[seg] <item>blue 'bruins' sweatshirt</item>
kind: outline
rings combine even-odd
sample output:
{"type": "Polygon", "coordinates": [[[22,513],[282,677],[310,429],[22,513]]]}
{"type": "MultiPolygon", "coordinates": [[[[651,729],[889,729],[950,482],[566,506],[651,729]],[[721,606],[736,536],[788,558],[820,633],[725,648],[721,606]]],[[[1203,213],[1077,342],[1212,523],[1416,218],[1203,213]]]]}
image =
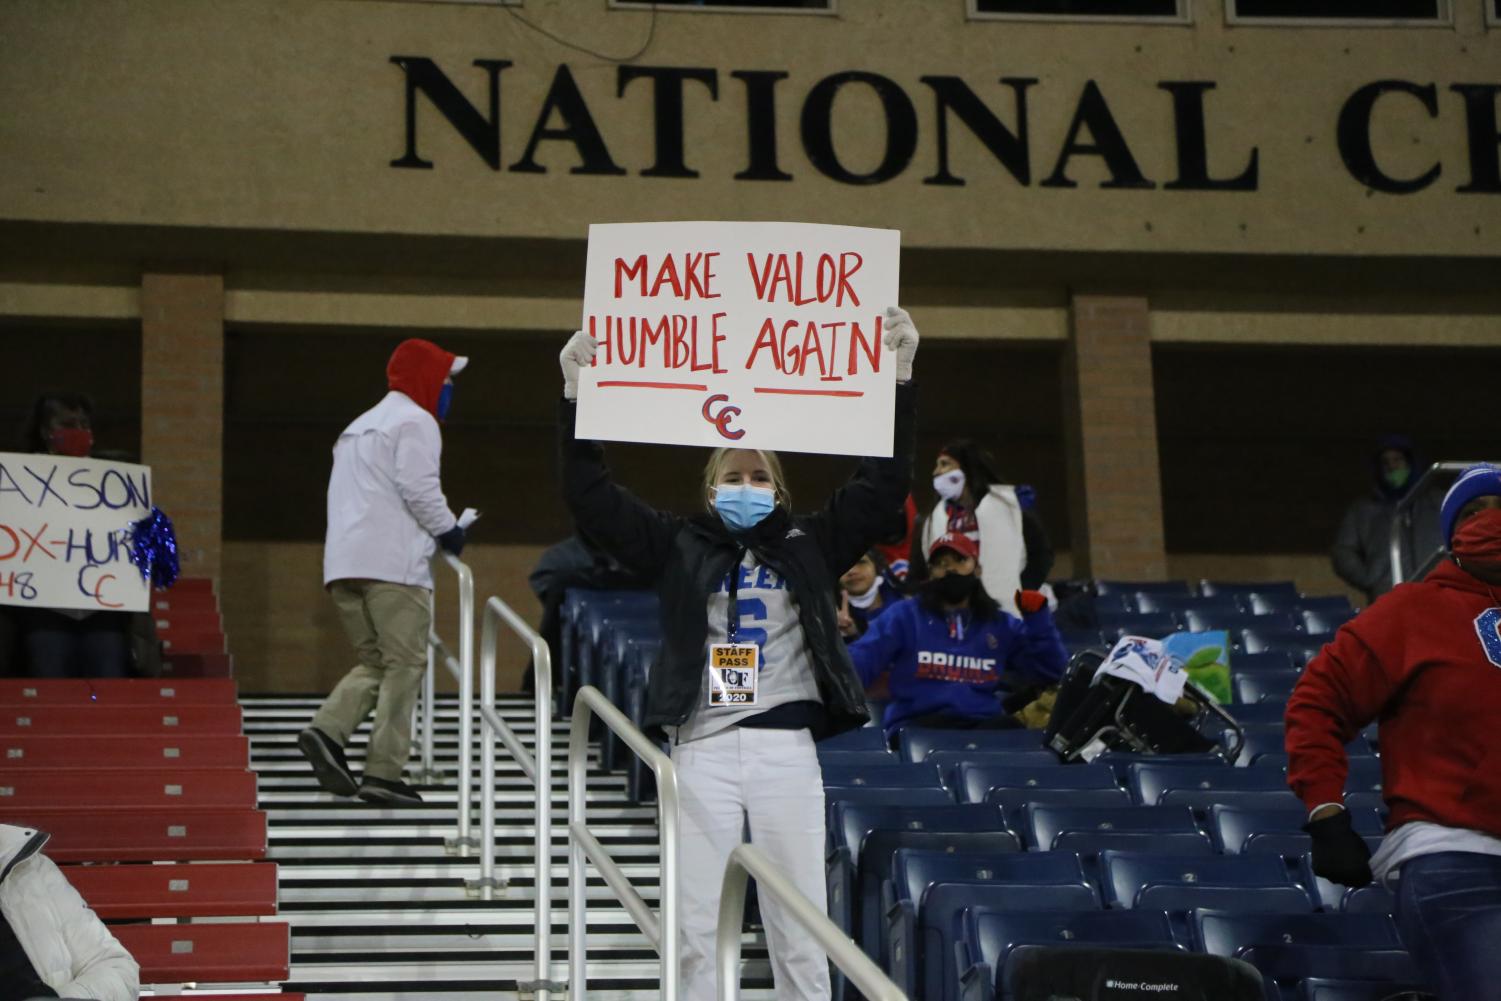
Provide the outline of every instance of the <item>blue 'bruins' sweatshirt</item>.
{"type": "Polygon", "coordinates": [[[944,614],[926,609],[916,597],[902,600],[871,622],[868,631],[848,648],[859,676],[866,686],[888,670],[891,700],[882,723],[889,734],[910,718],[941,712],[967,719],[992,718],[1001,712],[997,694],[1001,681],[1054,681],[1061,677],[1068,657],[1047,607],[1020,619],[999,609],[990,620],[976,623],[968,610],[944,614]]]}

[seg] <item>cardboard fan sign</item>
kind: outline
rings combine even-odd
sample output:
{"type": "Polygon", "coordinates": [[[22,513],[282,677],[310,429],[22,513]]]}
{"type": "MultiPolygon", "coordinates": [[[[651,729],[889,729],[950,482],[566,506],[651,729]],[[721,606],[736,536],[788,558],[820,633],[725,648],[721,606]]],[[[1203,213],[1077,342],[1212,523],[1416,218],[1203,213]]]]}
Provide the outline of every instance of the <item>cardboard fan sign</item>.
{"type": "Polygon", "coordinates": [[[882,345],[886,308],[899,302],[899,231],[811,224],[686,222],[594,225],[590,230],[582,328],[598,341],[595,363],[580,376],[577,434],[589,439],[889,457],[892,453],[895,356],[882,345]]]}
{"type": "Polygon", "coordinates": [[[127,543],[130,526],[151,513],[151,469],[146,466],[97,459],[41,454],[0,453],[0,605],[91,611],[145,611],[149,608],[150,586],[130,559],[127,543]]]}

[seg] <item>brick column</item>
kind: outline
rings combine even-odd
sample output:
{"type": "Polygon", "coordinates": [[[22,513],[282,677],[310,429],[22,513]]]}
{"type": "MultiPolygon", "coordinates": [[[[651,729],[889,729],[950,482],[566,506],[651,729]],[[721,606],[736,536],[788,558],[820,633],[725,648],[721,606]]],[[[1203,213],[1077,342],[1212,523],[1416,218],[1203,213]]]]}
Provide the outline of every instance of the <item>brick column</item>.
{"type": "Polygon", "coordinates": [[[1064,360],[1063,384],[1070,515],[1075,576],[1126,579],[1165,579],[1166,563],[1147,299],[1138,297],[1075,294],[1071,302],[1071,332],[1064,360]]]}
{"type": "Polygon", "coordinates": [[[224,383],[224,297],[222,276],[198,274],[145,274],[142,279],[141,300],[142,334],[142,461],[152,466],[154,501],[173,519],[179,542],[183,576],[220,576],[222,545],[222,471],[224,383]]]}

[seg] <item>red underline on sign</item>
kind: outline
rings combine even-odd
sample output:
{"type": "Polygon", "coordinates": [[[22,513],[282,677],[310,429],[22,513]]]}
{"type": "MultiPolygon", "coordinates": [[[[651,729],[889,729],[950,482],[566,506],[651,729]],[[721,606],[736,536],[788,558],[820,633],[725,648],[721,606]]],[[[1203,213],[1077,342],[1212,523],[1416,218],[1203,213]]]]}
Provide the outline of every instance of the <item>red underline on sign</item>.
{"type": "Polygon", "coordinates": [[[656,389],[675,389],[699,391],[706,391],[708,387],[704,384],[694,384],[663,382],[606,380],[598,382],[597,386],[601,388],[612,387],[645,388],[656,389]]]}
{"type": "Polygon", "coordinates": [[[761,387],[754,387],[754,393],[762,394],[833,397],[840,398],[858,398],[864,395],[864,391],[799,389],[792,389],[761,387]]]}

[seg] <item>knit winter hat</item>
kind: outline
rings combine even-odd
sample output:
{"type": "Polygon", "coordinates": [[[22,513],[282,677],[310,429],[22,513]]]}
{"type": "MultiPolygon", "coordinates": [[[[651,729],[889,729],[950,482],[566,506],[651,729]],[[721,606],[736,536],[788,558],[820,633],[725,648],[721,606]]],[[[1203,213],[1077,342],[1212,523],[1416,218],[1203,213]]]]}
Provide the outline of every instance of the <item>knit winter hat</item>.
{"type": "Polygon", "coordinates": [[[1478,464],[1467,468],[1453,484],[1442,501],[1440,514],[1443,544],[1447,550],[1451,546],[1454,529],[1460,510],[1471,501],[1477,498],[1492,495],[1501,496],[1501,467],[1489,464],[1478,464]]]}

